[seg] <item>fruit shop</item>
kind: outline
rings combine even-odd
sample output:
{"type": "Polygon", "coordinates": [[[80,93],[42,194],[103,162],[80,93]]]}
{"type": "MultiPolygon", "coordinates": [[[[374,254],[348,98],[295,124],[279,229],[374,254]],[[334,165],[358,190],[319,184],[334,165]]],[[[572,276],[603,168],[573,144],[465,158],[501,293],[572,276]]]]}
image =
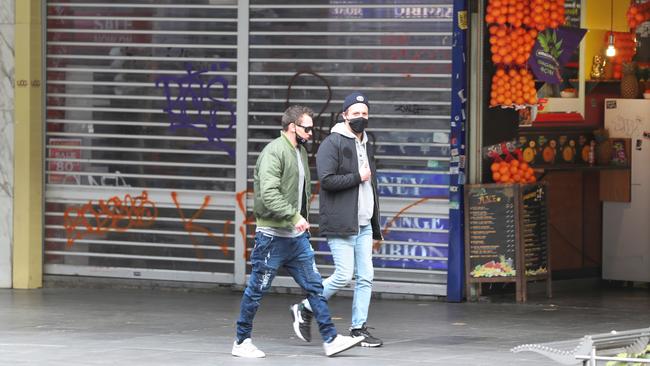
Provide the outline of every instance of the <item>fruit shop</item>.
{"type": "MultiPolygon", "coordinates": [[[[650,274],[631,275],[612,269],[619,264],[612,252],[627,245],[620,242],[621,233],[633,230],[617,224],[607,225],[614,212],[626,216],[635,211],[648,214],[649,199],[633,212],[633,198],[647,197],[633,187],[641,185],[646,193],[650,179],[645,176],[650,140],[650,37],[650,2],[646,0],[483,0],[474,11],[477,30],[471,42],[478,44],[470,58],[470,89],[475,89],[477,97],[470,103],[468,140],[477,147],[469,164],[469,193],[479,188],[482,195],[496,194],[495,186],[542,186],[544,194],[544,229],[538,233],[548,244],[547,263],[553,263],[553,279],[598,278],[625,281],[650,281],[650,274]]],[[[476,234],[466,227],[466,270],[469,283],[473,276],[494,279],[513,277],[515,259],[496,252],[486,255],[478,249],[471,251],[472,236],[483,244],[486,236],[476,234]],[[473,260],[482,256],[483,262],[473,260]]],[[[471,197],[465,197],[466,213],[483,210],[472,206],[471,197]]],[[[525,205],[515,202],[514,206],[525,215],[525,205]]],[[[496,209],[494,218],[508,217],[496,209]]],[[[531,256],[526,251],[521,266],[531,256]]],[[[502,236],[494,234],[493,240],[505,240],[502,236]]],[[[474,224],[470,217],[465,224],[470,227],[474,224]]],[[[640,237],[647,247],[649,237],[640,237]]],[[[500,230],[496,223],[490,230],[500,230]]]]}

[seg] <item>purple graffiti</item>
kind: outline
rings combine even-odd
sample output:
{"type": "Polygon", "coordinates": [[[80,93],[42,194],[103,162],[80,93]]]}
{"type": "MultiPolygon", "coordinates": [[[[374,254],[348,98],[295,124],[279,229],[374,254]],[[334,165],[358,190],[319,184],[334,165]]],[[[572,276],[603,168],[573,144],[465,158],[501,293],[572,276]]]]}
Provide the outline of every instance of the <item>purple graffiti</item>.
{"type": "MultiPolygon", "coordinates": [[[[169,131],[174,132],[180,129],[191,129],[197,131],[203,136],[207,138],[207,142],[199,143],[192,147],[199,149],[219,149],[228,153],[231,158],[235,157],[234,148],[221,140],[233,136],[233,128],[236,122],[234,105],[228,101],[229,95],[228,82],[223,76],[215,75],[205,83],[202,77],[209,69],[203,69],[195,71],[192,63],[185,63],[187,74],[179,77],[173,76],[159,76],[155,81],[155,86],[163,88],[166,97],[167,105],[163,110],[168,114],[170,122],[169,131]],[[226,120],[220,128],[218,124],[219,117],[226,120]],[[222,98],[215,97],[220,90],[222,98]],[[228,112],[224,115],[218,115],[222,111],[228,112]],[[178,88],[171,88],[175,83],[178,88]],[[171,95],[175,91],[177,95],[171,95]],[[227,127],[222,126],[227,123],[227,127]]],[[[210,71],[219,71],[227,68],[227,63],[216,63],[210,65],[210,71]]]]}

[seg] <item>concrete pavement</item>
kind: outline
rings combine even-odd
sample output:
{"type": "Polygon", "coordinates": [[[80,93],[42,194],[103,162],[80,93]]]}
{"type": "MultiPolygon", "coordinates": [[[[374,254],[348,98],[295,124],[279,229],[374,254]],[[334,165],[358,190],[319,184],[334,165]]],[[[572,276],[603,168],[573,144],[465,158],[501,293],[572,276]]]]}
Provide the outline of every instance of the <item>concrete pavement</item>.
{"type": "MultiPolygon", "coordinates": [[[[305,343],[293,336],[288,306],[300,299],[300,295],[270,294],[265,297],[256,318],[253,340],[267,355],[267,359],[253,360],[233,358],[230,353],[241,292],[227,289],[195,290],[88,288],[45,288],[40,290],[0,290],[0,365],[90,366],[95,365],[287,365],[371,365],[375,366],[430,365],[556,365],[549,360],[534,353],[511,354],[508,349],[519,344],[576,338],[588,334],[650,326],[650,290],[636,288],[556,291],[554,299],[547,300],[541,295],[530,296],[528,304],[514,304],[514,295],[495,297],[489,302],[455,304],[432,301],[373,299],[369,322],[374,334],[384,340],[385,346],[375,349],[355,348],[334,358],[326,358],[315,326],[313,343],[305,343]]],[[[350,297],[334,297],[329,303],[339,332],[346,332],[349,322],[351,301],[350,297]]]]}

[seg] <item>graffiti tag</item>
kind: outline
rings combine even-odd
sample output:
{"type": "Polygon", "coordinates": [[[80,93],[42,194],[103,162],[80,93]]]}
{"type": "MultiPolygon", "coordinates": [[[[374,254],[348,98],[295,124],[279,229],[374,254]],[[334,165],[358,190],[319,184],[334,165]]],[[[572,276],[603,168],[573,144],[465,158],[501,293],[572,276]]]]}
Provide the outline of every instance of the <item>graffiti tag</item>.
{"type": "Polygon", "coordinates": [[[222,76],[213,76],[206,83],[203,79],[204,74],[209,71],[216,72],[227,67],[227,63],[217,63],[210,65],[210,70],[204,69],[194,71],[192,63],[186,63],[186,70],[187,74],[179,77],[173,76],[159,76],[155,81],[155,86],[163,88],[167,104],[163,111],[168,115],[170,123],[169,129],[173,133],[182,129],[188,129],[196,131],[206,138],[207,142],[197,144],[194,148],[205,149],[218,149],[227,152],[230,157],[234,159],[235,153],[234,148],[225,143],[222,139],[232,137],[234,125],[236,121],[234,104],[228,101],[229,96],[228,81],[222,76]],[[227,127],[218,127],[219,117],[225,118],[227,127]],[[226,116],[219,116],[220,111],[226,111],[226,116]],[[221,92],[221,98],[216,97],[217,91],[221,92]],[[178,95],[172,96],[173,91],[177,91],[178,95]],[[171,88],[175,83],[178,88],[171,88]]]}
{"type": "Polygon", "coordinates": [[[80,207],[68,207],[64,213],[64,226],[67,236],[67,246],[71,247],[75,241],[88,235],[105,233],[109,231],[123,232],[131,228],[144,228],[153,225],[157,217],[157,209],[154,203],[148,199],[148,193],[144,190],[141,195],[134,197],[127,194],[122,198],[116,196],[112,197],[107,200],[100,199],[96,204],[91,201],[80,207]]]}

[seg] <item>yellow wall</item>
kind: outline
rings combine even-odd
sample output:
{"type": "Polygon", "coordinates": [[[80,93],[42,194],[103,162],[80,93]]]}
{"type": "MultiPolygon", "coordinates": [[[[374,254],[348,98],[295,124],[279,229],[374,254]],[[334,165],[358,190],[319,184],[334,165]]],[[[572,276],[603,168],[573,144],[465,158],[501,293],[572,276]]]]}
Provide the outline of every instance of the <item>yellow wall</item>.
{"type": "Polygon", "coordinates": [[[585,75],[587,80],[589,80],[594,55],[603,52],[605,45],[605,35],[610,29],[610,23],[613,24],[613,30],[616,32],[628,32],[629,30],[627,23],[626,13],[631,0],[613,0],[613,7],[614,11],[612,23],[610,19],[610,9],[612,8],[610,0],[587,0],[583,2],[586,13],[585,23],[582,27],[588,29],[583,42],[585,42],[585,75]]]}
{"type": "Polygon", "coordinates": [[[41,79],[43,57],[41,48],[42,44],[41,0],[17,0],[16,5],[15,56],[15,131],[14,144],[15,148],[14,165],[14,232],[13,255],[13,288],[37,288],[42,286],[42,269],[43,247],[42,233],[43,227],[42,215],[43,189],[43,139],[42,94],[41,90],[44,86],[41,79]]]}
{"type": "Polygon", "coordinates": [[[626,13],[630,3],[630,0],[588,0],[584,1],[586,13],[586,24],[583,26],[589,29],[610,30],[610,23],[612,23],[614,31],[621,32],[625,32],[629,31],[626,18],[626,13]],[[613,22],[611,22],[610,16],[613,3],[613,10],[614,14],[613,18],[613,22]]]}

